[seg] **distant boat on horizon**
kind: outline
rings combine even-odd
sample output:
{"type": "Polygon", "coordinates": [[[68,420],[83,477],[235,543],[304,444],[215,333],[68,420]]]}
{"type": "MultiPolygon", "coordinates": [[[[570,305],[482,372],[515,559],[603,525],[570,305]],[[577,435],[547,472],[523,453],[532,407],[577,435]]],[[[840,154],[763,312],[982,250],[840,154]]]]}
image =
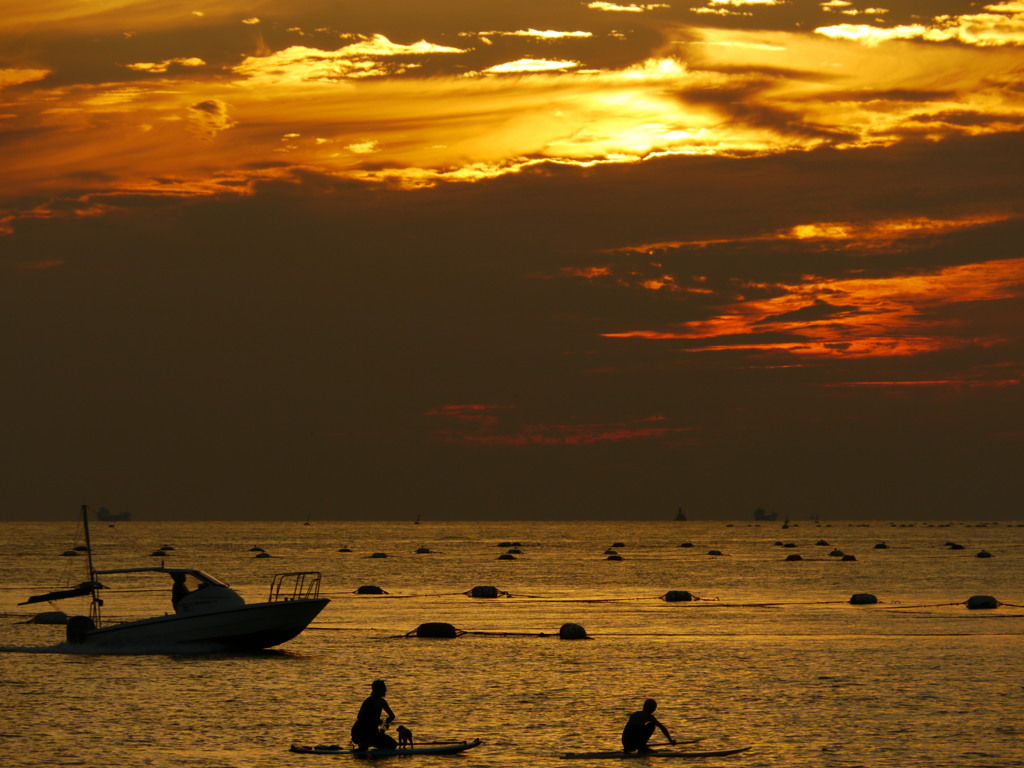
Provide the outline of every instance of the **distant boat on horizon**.
{"type": "Polygon", "coordinates": [[[105,522],[114,522],[127,521],[131,519],[131,512],[114,513],[105,507],[101,507],[97,512],[97,520],[105,522]]]}
{"type": "Polygon", "coordinates": [[[754,512],[753,516],[755,521],[765,521],[769,522],[777,520],[778,514],[777,512],[769,512],[762,508],[757,508],[754,512]]]}
{"type": "Polygon", "coordinates": [[[681,507],[678,507],[676,515],[674,519],[677,521],[687,521],[687,517],[683,512],[681,507]]]}

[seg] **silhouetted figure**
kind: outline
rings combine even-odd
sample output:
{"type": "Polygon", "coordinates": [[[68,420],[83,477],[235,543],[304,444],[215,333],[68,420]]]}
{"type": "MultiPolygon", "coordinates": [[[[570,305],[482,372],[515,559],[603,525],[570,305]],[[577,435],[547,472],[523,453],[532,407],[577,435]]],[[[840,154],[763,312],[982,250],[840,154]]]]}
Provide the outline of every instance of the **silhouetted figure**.
{"type": "Polygon", "coordinates": [[[647,744],[656,727],[660,729],[671,744],[675,746],[676,742],[671,736],[668,730],[655,717],[653,713],[657,707],[657,702],[653,699],[646,699],[641,710],[630,715],[622,733],[623,752],[646,752],[651,751],[647,744]]]}
{"type": "Polygon", "coordinates": [[[371,695],[365,699],[359,710],[356,721],[352,727],[351,734],[351,739],[358,750],[366,750],[372,748],[393,749],[397,747],[398,742],[384,732],[396,718],[385,698],[387,687],[383,680],[377,679],[371,685],[371,695]],[[385,711],[387,715],[382,724],[381,717],[385,711]]]}
{"type": "Polygon", "coordinates": [[[173,581],[171,599],[172,605],[177,613],[179,602],[191,592],[186,585],[186,574],[182,573],[172,573],[172,579],[173,581]]]}

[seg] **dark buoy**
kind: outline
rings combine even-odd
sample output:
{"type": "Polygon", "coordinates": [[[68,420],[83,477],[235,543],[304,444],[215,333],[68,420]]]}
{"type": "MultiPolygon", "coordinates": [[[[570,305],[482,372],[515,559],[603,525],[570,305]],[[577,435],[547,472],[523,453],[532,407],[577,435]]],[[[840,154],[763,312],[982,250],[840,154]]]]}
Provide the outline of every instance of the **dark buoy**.
{"type": "Polygon", "coordinates": [[[875,595],[868,593],[858,593],[851,596],[849,600],[849,604],[854,605],[860,605],[875,604],[879,601],[875,595]]]}
{"type": "Polygon", "coordinates": [[[784,546],[783,542],[778,540],[774,542],[773,546],[780,547],[784,546]]]}
{"type": "Polygon", "coordinates": [[[679,545],[680,548],[691,548],[695,545],[691,542],[684,542],[680,544],[679,545]]]}
{"type": "Polygon", "coordinates": [[[74,616],[67,619],[66,636],[67,642],[74,644],[79,644],[83,643],[88,633],[96,628],[94,621],[89,616],[74,616]]]}
{"type": "Polygon", "coordinates": [[[986,609],[994,609],[999,606],[999,602],[994,596],[977,595],[969,598],[966,602],[966,607],[971,610],[986,609]]]}
{"type": "Polygon", "coordinates": [[[88,552],[89,550],[88,546],[82,545],[78,545],[73,548],[75,551],[80,552],[88,552]]]}
{"type": "Polygon", "coordinates": [[[822,539],[817,541],[815,545],[818,546],[830,546],[828,542],[826,540],[822,539]]]}
{"type": "Polygon", "coordinates": [[[697,599],[693,594],[685,590],[669,590],[662,598],[667,602],[692,601],[697,599]]]}
{"type": "Polygon", "coordinates": [[[708,555],[716,556],[720,556],[723,554],[720,550],[714,549],[708,551],[708,555]]]}
{"type": "Polygon", "coordinates": [[[430,553],[433,551],[426,547],[420,547],[415,550],[415,553],[420,554],[430,553]]]}
{"type": "Polygon", "coordinates": [[[874,545],[874,549],[887,549],[888,545],[884,542],[879,542],[874,545]]]}
{"type": "Polygon", "coordinates": [[[830,557],[842,557],[845,555],[844,554],[841,550],[837,549],[833,549],[829,554],[830,557]]]}
{"type": "Polygon", "coordinates": [[[522,554],[522,550],[514,547],[507,550],[507,554],[516,555],[522,554]]]}
{"type": "Polygon", "coordinates": [[[843,554],[840,560],[846,562],[856,561],[858,559],[854,555],[850,554],[843,554]]]}
{"type": "Polygon", "coordinates": [[[344,553],[349,553],[353,551],[350,548],[346,547],[342,547],[337,550],[337,552],[344,553]]]}
{"type": "Polygon", "coordinates": [[[159,549],[165,551],[172,551],[175,549],[173,546],[165,544],[166,545],[162,545],[159,549]]]}
{"type": "Polygon", "coordinates": [[[249,549],[250,552],[263,552],[264,550],[263,548],[256,546],[254,546],[249,549]]]}
{"type": "Polygon", "coordinates": [[[788,542],[784,544],[783,545],[784,548],[796,548],[797,544],[790,542],[788,542]]]}
{"type": "Polygon", "coordinates": [[[453,638],[457,637],[459,633],[454,626],[448,623],[440,622],[430,622],[419,625],[415,631],[415,636],[423,638],[453,638]]]}
{"type": "Polygon", "coordinates": [[[493,586],[475,586],[470,590],[469,595],[474,598],[497,598],[499,595],[499,590],[493,586]]]}
{"type": "Polygon", "coordinates": [[[802,561],[803,559],[801,555],[797,554],[791,554],[786,556],[785,561],[791,561],[789,562],[798,561],[802,561]]]}
{"type": "Polygon", "coordinates": [[[497,559],[500,560],[515,560],[516,558],[514,555],[506,553],[500,555],[497,559]]]}
{"type": "Polygon", "coordinates": [[[955,543],[951,543],[946,546],[948,546],[950,550],[962,550],[964,549],[964,545],[959,544],[955,543]]]}
{"type": "Polygon", "coordinates": [[[623,557],[622,556],[617,554],[613,554],[606,557],[606,560],[613,561],[622,561],[623,557]]]}
{"type": "Polygon", "coordinates": [[[606,555],[611,555],[618,554],[618,553],[615,549],[609,548],[604,551],[605,556],[606,555]]]}
{"type": "Polygon", "coordinates": [[[155,551],[150,553],[150,556],[155,557],[164,557],[168,554],[162,550],[157,550],[155,551]]]}
{"type": "Polygon", "coordinates": [[[378,559],[382,558],[386,558],[389,556],[385,553],[381,552],[377,552],[370,555],[370,558],[378,559]]]}
{"type": "Polygon", "coordinates": [[[625,543],[621,542],[616,542],[611,545],[612,548],[620,548],[626,546],[625,543]]]}
{"type": "Polygon", "coordinates": [[[564,623],[559,630],[559,638],[565,640],[570,640],[589,639],[585,629],[581,625],[574,623],[564,623]]]}
{"type": "Polygon", "coordinates": [[[375,595],[388,594],[383,589],[375,585],[366,585],[358,587],[355,593],[358,594],[368,594],[375,595]]]}
{"type": "Polygon", "coordinates": [[[69,557],[72,556],[77,556],[80,554],[78,551],[72,550],[67,550],[63,552],[62,552],[61,556],[69,557]]]}
{"type": "Polygon", "coordinates": [[[982,550],[976,554],[976,558],[990,558],[994,556],[986,550],[982,550]]]}

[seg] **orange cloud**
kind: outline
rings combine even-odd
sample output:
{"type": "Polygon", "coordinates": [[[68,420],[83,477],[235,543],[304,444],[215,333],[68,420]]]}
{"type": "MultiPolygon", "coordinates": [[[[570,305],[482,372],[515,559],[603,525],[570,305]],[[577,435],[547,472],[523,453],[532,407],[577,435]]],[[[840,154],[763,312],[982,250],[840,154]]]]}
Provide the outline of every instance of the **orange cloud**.
{"type": "Polygon", "coordinates": [[[707,342],[693,351],[752,350],[776,350],[802,357],[881,357],[914,355],[945,349],[1000,344],[1004,339],[991,336],[961,337],[957,321],[935,314],[939,310],[961,302],[983,302],[1024,296],[1024,258],[942,268],[931,272],[880,278],[851,278],[822,280],[809,275],[801,283],[773,285],[780,295],[766,299],[735,302],[707,320],[682,323],[669,330],[635,330],[602,334],[608,338],[675,339],[707,342]],[[793,335],[794,341],[758,342],[758,335],[793,335]]]}

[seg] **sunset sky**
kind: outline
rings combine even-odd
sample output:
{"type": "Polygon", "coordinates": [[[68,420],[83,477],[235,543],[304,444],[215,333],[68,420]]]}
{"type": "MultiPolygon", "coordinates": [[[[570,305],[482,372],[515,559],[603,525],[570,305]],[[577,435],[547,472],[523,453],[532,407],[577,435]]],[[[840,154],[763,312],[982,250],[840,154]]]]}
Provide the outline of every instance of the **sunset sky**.
{"type": "Polygon", "coordinates": [[[1022,516],[1024,445],[1024,1],[895,0],[876,6],[855,1],[715,0],[645,3],[453,0],[0,0],[0,334],[5,352],[0,450],[0,519],[70,519],[84,502],[138,518],[670,518],[680,506],[692,519],[748,519],[758,506],[792,518],[996,519],[1022,516]]]}

